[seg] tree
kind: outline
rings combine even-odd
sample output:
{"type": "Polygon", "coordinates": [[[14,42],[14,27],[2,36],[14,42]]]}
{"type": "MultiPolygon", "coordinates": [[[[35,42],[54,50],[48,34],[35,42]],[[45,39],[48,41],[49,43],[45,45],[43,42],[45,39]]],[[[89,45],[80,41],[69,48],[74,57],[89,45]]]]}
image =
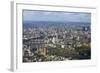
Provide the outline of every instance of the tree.
{"type": "Polygon", "coordinates": [[[68,58],[73,56],[74,54],[75,56],[75,52],[76,53],[74,49],[62,48],[50,48],[52,49],[48,51],[48,55],[53,55],[60,56],[68,58]]]}
{"type": "Polygon", "coordinates": [[[90,46],[85,46],[83,45],[79,47],[75,47],[75,49],[79,54],[79,59],[90,59],[91,53],[91,51],[90,46]]]}

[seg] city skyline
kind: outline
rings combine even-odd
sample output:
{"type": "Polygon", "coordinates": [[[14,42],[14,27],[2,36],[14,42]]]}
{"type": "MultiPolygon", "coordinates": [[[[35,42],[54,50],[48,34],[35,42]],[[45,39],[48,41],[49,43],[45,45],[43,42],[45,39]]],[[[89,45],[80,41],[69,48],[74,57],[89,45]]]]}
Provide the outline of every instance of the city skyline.
{"type": "Polygon", "coordinates": [[[70,12],[48,11],[41,11],[23,10],[23,45],[23,61],[24,63],[31,62],[37,62],[54,61],[63,61],[74,60],[78,60],[91,59],[91,15],[90,13],[76,12],[70,12]]]}

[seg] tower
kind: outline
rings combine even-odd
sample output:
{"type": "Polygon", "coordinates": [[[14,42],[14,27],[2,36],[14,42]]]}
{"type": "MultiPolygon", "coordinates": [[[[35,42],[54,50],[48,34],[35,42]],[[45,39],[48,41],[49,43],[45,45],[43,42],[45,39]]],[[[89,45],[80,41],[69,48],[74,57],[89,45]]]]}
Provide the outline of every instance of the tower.
{"type": "Polygon", "coordinates": [[[47,53],[47,48],[43,48],[43,55],[45,56],[47,53]]]}

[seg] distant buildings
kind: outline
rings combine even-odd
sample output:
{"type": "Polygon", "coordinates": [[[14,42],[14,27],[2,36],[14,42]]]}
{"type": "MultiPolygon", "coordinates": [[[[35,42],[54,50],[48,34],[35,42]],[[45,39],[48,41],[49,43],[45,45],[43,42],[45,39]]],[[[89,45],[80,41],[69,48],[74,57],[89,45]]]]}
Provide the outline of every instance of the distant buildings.
{"type": "Polygon", "coordinates": [[[83,45],[90,46],[89,44],[91,43],[91,37],[90,26],[74,26],[72,29],[70,25],[70,30],[69,28],[67,29],[67,27],[68,26],[62,26],[61,28],[57,27],[49,27],[48,29],[44,28],[46,29],[40,28],[31,28],[31,27],[27,29],[24,29],[23,34],[23,57],[25,60],[26,61],[33,61],[31,60],[32,56],[34,56],[35,53],[39,53],[45,56],[46,56],[49,50],[47,49],[50,47],[57,48],[61,48],[72,49],[76,47],[76,46],[78,47],[83,45]],[[65,27],[66,27],[65,29],[64,27],[65,27]]]}

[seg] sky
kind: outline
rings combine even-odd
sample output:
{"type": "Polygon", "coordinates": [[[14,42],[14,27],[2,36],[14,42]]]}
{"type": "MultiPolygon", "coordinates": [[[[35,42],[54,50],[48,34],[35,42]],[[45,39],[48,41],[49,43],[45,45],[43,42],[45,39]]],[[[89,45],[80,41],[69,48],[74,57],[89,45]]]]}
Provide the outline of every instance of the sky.
{"type": "Polygon", "coordinates": [[[56,21],[63,22],[91,22],[91,13],[75,12],[61,12],[57,11],[59,12],[55,11],[57,12],[51,11],[41,11],[27,10],[23,10],[23,21],[54,21],[58,22],[56,21]]]}

